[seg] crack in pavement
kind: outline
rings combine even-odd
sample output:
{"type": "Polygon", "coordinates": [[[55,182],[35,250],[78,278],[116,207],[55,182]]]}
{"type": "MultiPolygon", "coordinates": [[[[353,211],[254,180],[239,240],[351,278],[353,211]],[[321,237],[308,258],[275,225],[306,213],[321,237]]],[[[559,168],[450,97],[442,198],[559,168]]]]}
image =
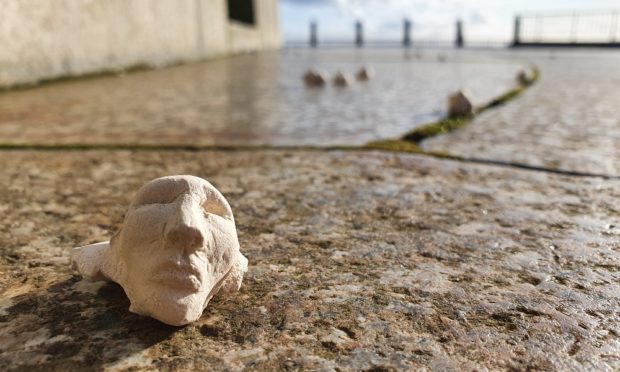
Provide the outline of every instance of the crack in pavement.
{"type": "Polygon", "coordinates": [[[467,163],[488,165],[561,175],[573,177],[580,177],[601,178],[607,180],[620,180],[620,175],[615,175],[596,173],[573,171],[514,162],[480,158],[456,156],[448,153],[442,153],[422,151],[405,151],[370,148],[362,146],[330,146],[326,147],[314,146],[274,146],[270,145],[260,146],[249,145],[245,146],[222,146],[168,145],[143,145],[121,144],[60,144],[56,145],[36,144],[0,144],[0,151],[130,151],[221,151],[225,152],[242,151],[315,151],[319,152],[334,151],[356,151],[417,154],[430,157],[467,163]]]}
{"type": "Polygon", "coordinates": [[[620,180],[620,176],[606,174],[585,172],[573,171],[554,168],[550,168],[542,166],[538,166],[522,163],[489,159],[466,157],[462,157],[454,156],[453,159],[471,163],[483,164],[527,170],[541,172],[550,173],[567,176],[578,177],[585,177],[602,178],[608,180],[620,180]]]}

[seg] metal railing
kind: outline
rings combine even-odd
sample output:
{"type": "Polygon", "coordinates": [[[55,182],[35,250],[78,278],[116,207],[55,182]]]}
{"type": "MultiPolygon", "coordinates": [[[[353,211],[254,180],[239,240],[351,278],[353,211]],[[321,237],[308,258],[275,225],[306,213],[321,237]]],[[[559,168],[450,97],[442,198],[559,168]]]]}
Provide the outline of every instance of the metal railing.
{"type": "Polygon", "coordinates": [[[606,47],[611,46],[615,47],[620,46],[620,10],[609,10],[605,11],[592,11],[564,12],[533,14],[523,14],[515,17],[513,46],[589,46],[606,47]]]}

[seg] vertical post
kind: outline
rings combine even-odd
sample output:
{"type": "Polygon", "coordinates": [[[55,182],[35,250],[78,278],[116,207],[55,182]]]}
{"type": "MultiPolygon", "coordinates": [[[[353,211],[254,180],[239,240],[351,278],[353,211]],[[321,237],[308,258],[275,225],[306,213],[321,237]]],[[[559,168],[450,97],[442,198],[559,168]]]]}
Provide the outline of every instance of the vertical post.
{"type": "Polygon", "coordinates": [[[464,46],[463,29],[462,22],[459,18],[456,23],[456,36],[455,45],[457,48],[461,48],[464,46]]]}
{"type": "Polygon", "coordinates": [[[539,41],[537,42],[542,42],[542,25],[541,27],[542,22],[541,17],[540,15],[536,15],[535,22],[535,40],[539,41]]]}
{"type": "Polygon", "coordinates": [[[310,24],[310,45],[312,48],[316,48],[318,44],[317,31],[317,22],[315,21],[311,21],[310,24]]]}
{"type": "Polygon", "coordinates": [[[359,19],[355,24],[355,35],[356,33],[355,40],[355,45],[358,47],[362,47],[364,43],[363,34],[363,25],[362,23],[359,19]]]}
{"type": "Polygon", "coordinates": [[[571,41],[574,43],[578,42],[577,41],[577,33],[579,22],[579,18],[578,14],[574,13],[573,14],[571,20],[571,41]]]}
{"type": "Polygon", "coordinates": [[[618,16],[618,12],[617,10],[612,13],[612,19],[610,23],[610,42],[614,44],[617,40],[617,36],[618,16]]]}
{"type": "Polygon", "coordinates": [[[522,16],[519,15],[515,16],[514,25],[513,45],[513,46],[517,46],[520,45],[520,33],[521,17],[522,16]]]}
{"type": "Polygon", "coordinates": [[[411,45],[411,22],[410,20],[405,18],[404,21],[403,25],[404,29],[403,38],[403,46],[406,47],[410,47],[411,45]]]}

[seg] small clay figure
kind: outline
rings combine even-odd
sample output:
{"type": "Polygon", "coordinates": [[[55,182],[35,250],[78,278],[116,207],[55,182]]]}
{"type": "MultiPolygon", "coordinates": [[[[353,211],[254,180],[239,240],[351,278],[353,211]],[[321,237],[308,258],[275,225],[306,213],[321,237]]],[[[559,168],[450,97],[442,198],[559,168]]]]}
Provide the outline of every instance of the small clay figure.
{"type": "Polygon", "coordinates": [[[533,79],[526,71],[522,70],[517,74],[517,81],[519,85],[525,86],[529,85],[532,81],[533,79]]]}
{"type": "Polygon", "coordinates": [[[473,114],[473,106],[470,101],[461,90],[452,95],[448,97],[448,113],[449,117],[459,117],[468,116],[473,114]]]}
{"type": "Polygon", "coordinates": [[[356,77],[358,81],[367,81],[373,78],[374,76],[374,70],[370,67],[363,67],[357,72],[356,77]]]}
{"type": "Polygon", "coordinates": [[[305,73],[303,78],[306,85],[310,87],[320,87],[325,85],[328,79],[328,78],[325,72],[314,69],[310,69],[305,73]]]}
{"type": "Polygon", "coordinates": [[[73,249],[72,258],[73,264],[84,278],[92,280],[111,280],[122,286],[131,303],[129,311],[152,317],[170,325],[180,326],[198,320],[210,299],[219,292],[228,293],[236,292],[240,287],[248,262],[240,251],[233,215],[229,204],[220,192],[206,180],[193,176],[183,175],[158,178],[148,183],[141,188],[130,205],[121,228],[109,241],[73,249]]]}
{"type": "Polygon", "coordinates": [[[335,86],[340,87],[345,87],[351,85],[353,79],[350,75],[340,72],[338,72],[335,76],[333,80],[335,86]]]}

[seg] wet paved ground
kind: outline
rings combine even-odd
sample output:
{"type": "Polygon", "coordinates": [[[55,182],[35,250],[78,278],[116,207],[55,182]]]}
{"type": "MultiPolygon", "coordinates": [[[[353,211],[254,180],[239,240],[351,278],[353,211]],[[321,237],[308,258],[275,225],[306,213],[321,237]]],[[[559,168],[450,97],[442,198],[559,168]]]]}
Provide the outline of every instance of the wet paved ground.
{"type": "Polygon", "coordinates": [[[54,84],[41,88],[0,94],[0,143],[99,143],[183,144],[206,145],[360,145],[370,141],[400,135],[416,126],[438,118],[444,114],[446,96],[456,90],[467,87],[476,103],[481,104],[513,86],[516,74],[522,64],[484,54],[430,51],[421,52],[397,50],[327,50],[307,51],[295,49],[274,53],[247,55],[166,69],[125,75],[54,84]],[[376,78],[369,82],[356,84],[342,90],[331,86],[321,89],[306,89],[301,78],[306,69],[315,66],[333,74],[339,70],[355,73],[364,64],[376,69],[376,78]],[[441,55],[445,62],[437,62],[441,55]]]}
{"type": "Polygon", "coordinates": [[[425,367],[438,370],[516,369],[521,370],[620,369],[620,231],[620,183],[593,178],[574,178],[520,170],[439,160],[424,156],[363,152],[252,151],[248,152],[11,152],[0,157],[1,183],[10,186],[0,195],[0,209],[9,223],[2,226],[0,266],[3,295],[0,322],[0,369],[37,366],[42,370],[137,366],[149,370],[220,370],[249,368],[253,370],[369,370],[409,370],[425,367]],[[69,250],[74,246],[106,239],[119,227],[128,201],[144,180],[181,172],[208,178],[227,195],[235,213],[242,250],[251,263],[239,295],[215,299],[198,322],[183,328],[171,327],[127,312],[128,302],[119,286],[83,283],[68,267],[69,250]]]}
{"type": "Polygon", "coordinates": [[[565,170],[620,176],[620,89],[620,54],[616,52],[602,52],[587,54],[557,53],[552,60],[547,53],[533,53],[529,56],[542,70],[541,80],[517,100],[499,109],[486,112],[462,129],[447,136],[434,138],[424,143],[424,149],[448,152],[455,155],[505,161],[565,170]]]}
{"type": "MultiPolygon", "coordinates": [[[[620,354],[620,181],[594,177],[561,176],[550,172],[442,160],[427,156],[365,151],[348,152],[259,149],[248,151],[0,151],[0,214],[5,224],[0,225],[0,370],[142,369],[147,370],[412,370],[619,370],[620,354]],[[242,250],[251,263],[239,295],[214,300],[197,323],[181,328],[171,327],[127,312],[128,301],[118,285],[83,282],[67,265],[71,247],[108,239],[118,228],[130,199],[141,184],[160,175],[192,173],[212,181],[228,198],[235,214],[242,250]]],[[[583,58],[501,52],[481,59],[536,61],[542,69],[541,81],[516,100],[482,115],[460,131],[426,143],[425,147],[476,157],[570,169],[615,173],[618,157],[613,145],[618,115],[611,110],[613,79],[602,76],[614,66],[602,58],[583,58]]],[[[119,141],[118,131],[127,126],[127,142],[148,143],[159,138],[181,144],[204,137],[190,125],[165,126],[165,120],[202,103],[193,99],[196,87],[189,79],[170,79],[180,86],[168,92],[147,89],[150,77],[141,84],[145,73],[97,82],[89,94],[56,94],[80,82],[0,95],[0,133],[4,142],[42,143],[109,140],[119,141]],[[117,102],[126,112],[113,120],[105,119],[111,102],[117,102]],[[151,106],[128,92],[161,93],[151,106]],[[128,84],[124,93],[109,94],[113,80],[128,84]],[[48,102],[66,102],[65,109],[48,106],[48,102]],[[143,123],[155,123],[150,134],[143,123]]],[[[185,74],[182,69],[202,69],[206,66],[183,66],[168,74],[185,74]]],[[[243,96],[240,81],[230,90],[243,96]]],[[[339,94],[329,87],[323,97],[339,94]]],[[[205,106],[188,112],[210,112],[205,106]]],[[[291,138],[279,133],[268,138],[291,138]]]]}

